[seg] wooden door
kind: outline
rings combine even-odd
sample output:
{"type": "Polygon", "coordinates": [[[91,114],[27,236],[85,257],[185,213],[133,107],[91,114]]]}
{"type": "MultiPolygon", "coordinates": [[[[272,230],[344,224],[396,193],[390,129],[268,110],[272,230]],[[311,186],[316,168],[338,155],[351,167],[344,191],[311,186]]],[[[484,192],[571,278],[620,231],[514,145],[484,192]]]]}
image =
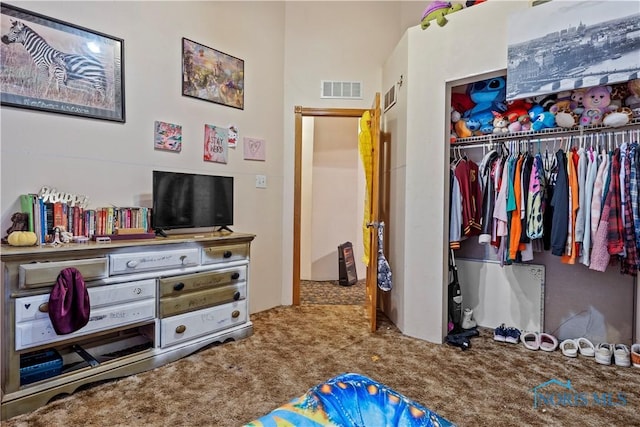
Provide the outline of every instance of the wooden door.
{"type": "Polygon", "coordinates": [[[369,265],[367,266],[366,281],[366,307],[371,333],[377,330],[377,320],[376,316],[378,307],[377,282],[378,235],[378,230],[376,226],[380,220],[379,216],[380,212],[379,206],[380,194],[380,118],[381,114],[380,105],[380,94],[376,93],[370,113],[371,117],[371,124],[370,128],[371,136],[371,147],[372,151],[371,156],[372,162],[370,176],[366,178],[371,180],[371,188],[368,200],[370,216],[368,231],[369,245],[369,265]]]}

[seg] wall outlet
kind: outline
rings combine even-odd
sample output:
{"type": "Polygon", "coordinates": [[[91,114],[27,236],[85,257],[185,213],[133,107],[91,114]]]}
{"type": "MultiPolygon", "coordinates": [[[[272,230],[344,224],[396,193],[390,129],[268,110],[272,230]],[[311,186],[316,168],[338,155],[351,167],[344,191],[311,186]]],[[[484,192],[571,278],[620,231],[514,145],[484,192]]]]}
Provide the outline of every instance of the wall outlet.
{"type": "Polygon", "coordinates": [[[265,175],[256,175],[256,188],[267,188],[267,176],[265,175]]]}

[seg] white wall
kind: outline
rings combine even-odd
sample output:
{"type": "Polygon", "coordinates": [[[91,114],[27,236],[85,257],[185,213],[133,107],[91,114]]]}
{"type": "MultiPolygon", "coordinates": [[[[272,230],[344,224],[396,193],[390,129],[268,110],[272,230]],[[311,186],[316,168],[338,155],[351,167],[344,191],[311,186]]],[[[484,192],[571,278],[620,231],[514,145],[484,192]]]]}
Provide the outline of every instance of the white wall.
{"type": "Polygon", "coordinates": [[[413,24],[410,11],[414,10],[418,21],[425,6],[423,2],[367,2],[351,1],[329,2],[319,1],[315,2],[286,2],[285,9],[284,120],[284,135],[283,172],[284,176],[283,223],[283,257],[282,261],[284,276],[282,287],[283,304],[290,304],[292,292],[293,209],[294,143],[294,109],[296,105],[320,108],[370,108],[375,92],[382,92],[381,80],[383,64],[408,26],[413,24]],[[358,80],[363,82],[363,100],[342,100],[320,99],[320,80],[358,80]]]}
{"type": "Polygon", "coordinates": [[[91,208],[106,205],[151,205],[151,170],[156,169],[235,176],[235,230],[257,234],[252,249],[250,311],[255,312],[281,304],[282,269],[283,167],[284,17],[284,2],[26,2],[14,1],[13,5],[124,39],[124,57],[126,108],[126,124],[1,107],[1,195],[2,231],[10,225],[9,216],[18,209],[18,196],[23,193],[36,192],[45,184],[63,191],[88,195],[91,208]],[[245,109],[240,110],[181,96],[181,40],[183,36],[245,60],[245,109]],[[225,165],[202,161],[203,129],[205,123],[223,126],[236,124],[241,136],[263,137],[267,143],[267,162],[243,161],[242,148],[229,151],[229,162],[225,165]],[[183,125],[183,148],[180,154],[153,150],[153,130],[156,119],[183,125]],[[268,189],[255,189],[255,174],[268,175],[268,189]]]}
{"type": "Polygon", "coordinates": [[[281,2],[115,1],[41,2],[15,0],[10,3],[19,7],[124,39],[124,61],[127,122],[123,124],[5,107],[0,108],[1,139],[0,210],[2,231],[9,227],[11,214],[18,209],[18,195],[36,191],[46,184],[62,191],[87,195],[93,208],[109,204],[151,206],[151,170],[158,169],[234,176],[236,181],[235,230],[258,235],[252,247],[251,279],[252,283],[251,313],[292,301],[292,255],[294,106],[369,108],[374,93],[381,90],[381,66],[406,28],[418,21],[424,2],[281,2]],[[245,110],[239,110],[181,96],[181,40],[183,36],[245,60],[245,110]],[[267,142],[267,162],[244,162],[241,149],[230,150],[228,165],[203,163],[201,149],[204,123],[239,126],[241,136],[263,137],[267,142]],[[358,101],[319,100],[320,79],[363,80],[364,98],[358,101]],[[180,154],[153,150],[153,124],[157,119],[183,125],[183,148],[180,154]],[[255,174],[267,175],[268,189],[255,189],[255,174]]]}
{"type": "MultiPolygon", "coordinates": [[[[359,201],[362,194],[359,190],[364,184],[364,180],[358,169],[359,158],[358,145],[358,118],[329,118],[319,117],[315,120],[315,134],[313,144],[313,160],[312,209],[310,213],[312,223],[311,230],[312,249],[311,254],[311,280],[339,280],[337,246],[347,241],[352,241],[359,279],[364,277],[364,266],[360,261],[363,252],[362,245],[358,243],[358,237],[361,233],[362,210],[358,210],[359,201]]],[[[303,210],[303,216],[307,215],[303,210]]]]}

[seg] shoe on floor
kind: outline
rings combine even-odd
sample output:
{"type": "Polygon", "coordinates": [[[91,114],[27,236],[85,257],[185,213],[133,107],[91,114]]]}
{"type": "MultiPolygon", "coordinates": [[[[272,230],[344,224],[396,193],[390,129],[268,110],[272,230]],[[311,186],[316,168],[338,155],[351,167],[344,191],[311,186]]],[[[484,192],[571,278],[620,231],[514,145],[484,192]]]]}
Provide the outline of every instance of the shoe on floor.
{"type": "Polygon", "coordinates": [[[631,361],[634,367],[640,368],[640,344],[637,343],[632,345],[631,350],[631,361]]]}
{"type": "Polygon", "coordinates": [[[466,308],[463,313],[463,319],[461,323],[461,327],[466,330],[475,328],[477,325],[476,321],[473,318],[473,310],[466,308]]]}
{"type": "Polygon", "coordinates": [[[571,339],[567,339],[563,341],[562,341],[559,346],[564,356],[573,358],[577,357],[578,353],[578,345],[576,340],[571,339]]]}
{"type": "Polygon", "coordinates": [[[553,335],[545,333],[539,333],[539,340],[540,344],[539,345],[540,349],[544,351],[551,352],[556,350],[558,346],[558,341],[553,335]]]}
{"type": "Polygon", "coordinates": [[[615,344],[613,352],[614,356],[614,361],[616,366],[627,367],[631,366],[630,356],[630,352],[629,347],[624,344],[615,344]]]}
{"type": "Polygon", "coordinates": [[[597,363],[605,365],[610,365],[613,354],[613,345],[606,343],[601,343],[596,346],[595,353],[595,359],[597,363]]]}
{"type": "Polygon", "coordinates": [[[587,357],[594,357],[595,355],[595,347],[593,343],[589,340],[586,338],[581,337],[576,340],[578,346],[578,350],[581,355],[587,357]]]}
{"type": "Polygon", "coordinates": [[[521,334],[520,330],[514,327],[509,327],[506,329],[505,342],[516,344],[519,342],[521,334]]]}
{"type": "Polygon", "coordinates": [[[497,341],[501,342],[505,342],[506,336],[506,327],[504,323],[494,329],[494,340],[497,341]]]}
{"type": "Polygon", "coordinates": [[[539,335],[535,332],[524,332],[520,338],[523,344],[527,349],[532,350],[538,350],[540,347],[539,335]]]}
{"type": "Polygon", "coordinates": [[[446,342],[447,344],[461,348],[464,351],[471,347],[471,344],[469,338],[467,337],[456,335],[447,335],[446,338],[446,342]]]}

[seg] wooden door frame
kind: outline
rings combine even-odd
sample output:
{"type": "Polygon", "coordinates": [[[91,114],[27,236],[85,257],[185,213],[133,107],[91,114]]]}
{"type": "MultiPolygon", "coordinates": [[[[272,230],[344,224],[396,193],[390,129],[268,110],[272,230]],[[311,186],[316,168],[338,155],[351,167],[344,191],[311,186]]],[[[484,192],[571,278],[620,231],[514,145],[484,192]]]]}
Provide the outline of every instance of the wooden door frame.
{"type": "Polygon", "coordinates": [[[331,117],[342,118],[355,117],[360,118],[365,112],[371,109],[320,108],[312,108],[300,106],[294,106],[295,119],[294,184],[294,201],[293,224],[293,273],[292,302],[294,306],[300,305],[300,275],[301,225],[302,159],[302,117],[331,117]]]}

